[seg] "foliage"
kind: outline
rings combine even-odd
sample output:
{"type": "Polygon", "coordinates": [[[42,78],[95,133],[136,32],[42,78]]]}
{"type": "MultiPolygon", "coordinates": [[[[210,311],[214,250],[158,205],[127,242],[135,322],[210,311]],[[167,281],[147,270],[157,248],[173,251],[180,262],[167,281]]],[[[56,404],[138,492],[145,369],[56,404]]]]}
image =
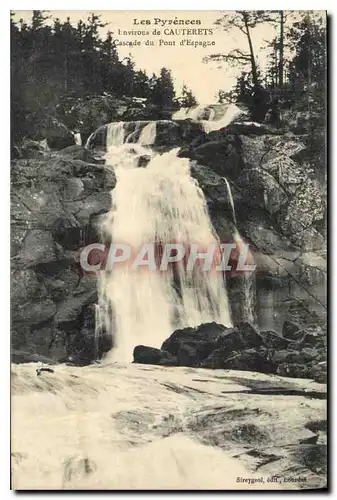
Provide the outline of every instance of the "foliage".
{"type": "Polygon", "coordinates": [[[177,100],[182,107],[192,107],[197,105],[198,103],[192,91],[184,84],[182,88],[181,95],[177,100]]]}
{"type": "MultiPolygon", "coordinates": [[[[104,24],[100,20],[100,15],[92,14],[85,21],[80,20],[76,26],[72,25],[69,17],[63,22],[58,18],[52,19],[43,11],[34,10],[32,14],[31,22],[27,23],[22,20],[16,23],[11,15],[11,99],[12,140],[17,143],[25,136],[29,136],[32,123],[38,121],[48,114],[66,119],[67,126],[73,129],[86,122],[85,128],[92,128],[100,121],[96,114],[100,114],[107,119],[112,116],[111,101],[132,97],[148,99],[150,103],[162,106],[171,106],[175,97],[172,76],[168,69],[162,67],[159,78],[154,74],[150,79],[144,71],[136,69],[131,57],[120,59],[111,32],[102,40],[99,33],[104,24]],[[99,109],[94,117],[90,117],[90,110],[83,115],[83,106],[87,101],[88,96],[96,96],[95,105],[99,104],[99,109]],[[99,97],[109,94],[110,100],[99,97]],[[78,100],[82,99],[82,106],[78,100]]],[[[91,105],[92,113],[96,113],[91,105]]]]}
{"type": "Polygon", "coordinates": [[[310,11],[292,12],[276,11],[272,12],[260,11],[236,11],[228,15],[226,14],[216,23],[226,31],[241,32],[246,42],[247,51],[237,49],[228,53],[212,54],[206,61],[223,61],[229,65],[236,65],[241,71],[234,86],[229,92],[218,90],[218,102],[237,102],[245,104],[250,109],[253,120],[260,121],[267,119],[277,126],[286,127],[295,133],[300,134],[307,145],[310,166],[320,175],[325,173],[326,139],[326,21],[320,13],[310,11]],[[275,27],[276,35],[266,43],[269,50],[267,66],[263,70],[258,66],[253,47],[254,29],[260,23],[270,23],[275,27]]]}

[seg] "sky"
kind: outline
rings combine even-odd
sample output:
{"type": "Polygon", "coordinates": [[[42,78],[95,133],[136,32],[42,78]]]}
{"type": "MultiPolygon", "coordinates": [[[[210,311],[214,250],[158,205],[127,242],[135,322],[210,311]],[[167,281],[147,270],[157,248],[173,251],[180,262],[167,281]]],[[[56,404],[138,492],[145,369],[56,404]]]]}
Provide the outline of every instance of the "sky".
{"type": "MultiPolygon", "coordinates": [[[[149,76],[153,73],[158,74],[163,66],[171,70],[177,96],[180,95],[182,86],[186,84],[193,92],[200,104],[207,104],[217,102],[216,94],[221,89],[227,91],[232,88],[240,71],[231,67],[227,64],[214,62],[208,63],[203,62],[204,57],[213,53],[227,53],[234,49],[247,50],[247,39],[237,28],[228,33],[213,23],[227,12],[223,11],[95,11],[106,25],[101,31],[103,38],[109,30],[113,33],[113,38],[119,42],[128,41],[133,42],[138,40],[141,46],[118,46],[118,52],[121,58],[131,55],[138,69],[145,70],[149,76]],[[213,35],[193,36],[164,34],[164,28],[170,29],[213,29],[213,35]],[[215,42],[214,46],[203,47],[181,46],[180,42],[185,38],[195,41],[215,42]],[[189,25],[169,25],[169,21],[176,20],[200,20],[201,24],[189,25]],[[141,36],[134,34],[121,34],[118,30],[129,32],[133,30],[138,31],[149,31],[149,35],[141,36]],[[160,20],[155,24],[154,18],[166,21],[166,25],[162,28],[160,20]],[[156,44],[152,46],[145,45],[146,40],[152,41],[156,44]],[[154,30],[160,31],[160,35],[153,35],[154,30]],[[171,44],[175,40],[175,47],[171,44]]],[[[260,49],[266,45],[266,40],[271,40],[278,32],[269,24],[263,24],[254,29],[252,35],[254,48],[260,65],[264,67],[267,61],[267,52],[260,49]]],[[[90,11],[47,11],[50,16],[64,20],[69,17],[72,23],[76,24],[80,19],[84,20],[90,15],[90,11]]],[[[32,11],[15,11],[15,17],[18,21],[21,17],[26,21],[31,20],[32,11]]]]}

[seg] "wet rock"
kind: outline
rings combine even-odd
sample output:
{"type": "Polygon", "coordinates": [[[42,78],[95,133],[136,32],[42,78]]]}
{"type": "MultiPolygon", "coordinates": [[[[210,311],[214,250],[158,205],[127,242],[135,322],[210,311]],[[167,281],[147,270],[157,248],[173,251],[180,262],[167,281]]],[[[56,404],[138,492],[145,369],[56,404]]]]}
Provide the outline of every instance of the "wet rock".
{"type": "Polygon", "coordinates": [[[51,358],[49,358],[40,354],[33,353],[22,351],[16,349],[12,349],[11,352],[11,359],[12,363],[18,364],[23,363],[39,363],[37,362],[51,364],[55,363],[55,361],[51,358]]]}
{"type": "Polygon", "coordinates": [[[217,346],[228,354],[233,351],[237,351],[245,349],[252,347],[256,348],[260,347],[263,343],[263,339],[261,335],[248,323],[242,323],[231,329],[227,329],[224,334],[219,337],[217,341],[217,346]]]}
{"type": "MultiPolygon", "coordinates": [[[[284,326],[283,331],[293,338],[286,338],[271,331],[258,332],[250,323],[242,323],[230,328],[214,323],[201,324],[197,327],[177,330],[163,343],[161,350],[143,346],[137,346],[134,356],[135,361],[144,363],[176,365],[214,369],[224,369],[247,370],[266,373],[277,373],[287,376],[312,378],[316,377],[315,365],[325,360],[326,344],[323,336],[308,332],[299,326],[288,321],[284,326]],[[175,359],[163,362],[162,358],[167,356],[166,352],[175,359]]],[[[323,379],[324,369],[317,370],[317,377],[323,379]]]]}
{"type": "Polygon", "coordinates": [[[319,341],[321,340],[319,336],[312,333],[306,333],[302,339],[301,342],[303,348],[303,346],[310,347],[315,347],[318,343],[322,343],[319,341]]]}
{"type": "Polygon", "coordinates": [[[311,375],[313,379],[317,382],[322,383],[327,383],[327,361],[322,361],[312,366],[311,371],[311,375]]]}
{"type": "Polygon", "coordinates": [[[89,292],[74,296],[67,297],[64,301],[58,304],[57,311],[54,320],[57,325],[60,326],[64,324],[75,322],[78,320],[82,310],[84,306],[94,302],[97,296],[97,292],[94,290],[90,290],[89,292]]]}
{"type": "MultiPolygon", "coordinates": [[[[254,371],[266,373],[274,373],[274,367],[272,362],[265,358],[264,354],[254,348],[246,349],[240,352],[234,351],[228,356],[225,349],[220,349],[222,355],[218,354],[218,361],[221,361],[216,368],[239,370],[246,371],[254,371]]],[[[206,367],[212,367],[208,364],[214,362],[211,357],[211,360],[207,359],[202,366],[206,367]]]]}
{"type": "Polygon", "coordinates": [[[279,375],[287,377],[302,378],[312,378],[310,373],[310,369],[306,364],[302,363],[303,364],[297,363],[289,363],[285,362],[278,365],[276,372],[279,375]]]}
{"type": "MultiPolygon", "coordinates": [[[[219,209],[226,210],[228,215],[228,220],[232,220],[232,211],[228,197],[228,193],[224,179],[221,177],[210,168],[201,165],[196,162],[191,162],[191,175],[197,180],[199,185],[202,189],[204,194],[210,211],[211,211],[215,208],[218,212],[219,209]]],[[[221,214],[223,219],[225,214],[221,214]]]]}
{"type": "Polygon", "coordinates": [[[216,323],[206,323],[194,328],[191,327],[175,331],[162,345],[161,349],[169,352],[173,355],[178,357],[179,363],[180,365],[191,366],[196,366],[210,354],[216,347],[216,342],[220,335],[226,331],[226,327],[216,323]]]}
{"type": "Polygon", "coordinates": [[[298,325],[290,321],[286,320],[283,325],[282,332],[283,337],[293,340],[297,340],[302,337],[303,337],[303,329],[298,325]]]}
{"type": "Polygon", "coordinates": [[[260,334],[263,340],[263,345],[269,348],[279,349],[283,349],[288,347],[289,343],[289,340],[284,338],[281,336],[272,331],[261,331],[260,334]]]}
{"type": "Polygon", "coordinates": [[[140,345],[134,348],[133,355],[133,359],[134,363],[147,364],[159,365],[168,366],[178,366],[178,359],[169,352],[162,349],[158,349],[151,347],[140,345]]]}

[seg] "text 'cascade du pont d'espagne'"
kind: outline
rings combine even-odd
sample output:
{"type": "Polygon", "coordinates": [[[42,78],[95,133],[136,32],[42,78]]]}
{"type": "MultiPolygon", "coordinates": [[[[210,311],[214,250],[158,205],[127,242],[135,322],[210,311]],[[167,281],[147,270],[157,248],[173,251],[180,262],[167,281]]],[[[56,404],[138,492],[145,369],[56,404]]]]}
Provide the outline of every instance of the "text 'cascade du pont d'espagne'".
{"type": "Polygon", "coordinates": [[[115,39],[116,46],[140,47],[142,45],[149,46],[153,46],[157,45],[161,47],[172,46],[170,47],[181,46],[203,47],[204,48],[215,45],[215,41],[202,39],[188,38],[186,37],[209,37],[213,35],[214,30],[210,28],[205,28],[201,27],[202,23],[200,19],[179,19],[176,17],[173,19],[164,19],[156,17],[150,19],[133,19],[133,25],[136,28],[125,30],[118,28],[117,32],[117,36],[139,37],[145,37],[145,40],[136,39],[128,40],[115,39]],[[158,40],[151,40],[146,37],[156,37],[158,40]],[[180,40],[173,39],[173,37],[181,37],[180,40]]]}

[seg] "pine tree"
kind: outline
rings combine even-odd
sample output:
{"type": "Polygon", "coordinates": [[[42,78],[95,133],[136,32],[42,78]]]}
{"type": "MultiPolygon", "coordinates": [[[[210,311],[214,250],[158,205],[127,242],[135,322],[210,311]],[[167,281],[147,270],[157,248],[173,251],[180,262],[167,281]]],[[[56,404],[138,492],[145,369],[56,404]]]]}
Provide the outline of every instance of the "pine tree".
{"type": "Polygon", "coordinates": [[[151,85],[152,87],[152,92],[150,98],[153,104],[160,105],[164,107],[170,107],[174,106],[174,100],[175,94],[173,82],[171,72],[169,69],[163,67],[160,71],[160,75],[159,78],[152,79],[151,85]]]}
{"type": "Polygon", "coordinates": [[[189,107],[196,106],[198,103],[192,91],[184,84],[182,88],[182,95],[180,99],[179,100],[182,107],[189,107]]]}

